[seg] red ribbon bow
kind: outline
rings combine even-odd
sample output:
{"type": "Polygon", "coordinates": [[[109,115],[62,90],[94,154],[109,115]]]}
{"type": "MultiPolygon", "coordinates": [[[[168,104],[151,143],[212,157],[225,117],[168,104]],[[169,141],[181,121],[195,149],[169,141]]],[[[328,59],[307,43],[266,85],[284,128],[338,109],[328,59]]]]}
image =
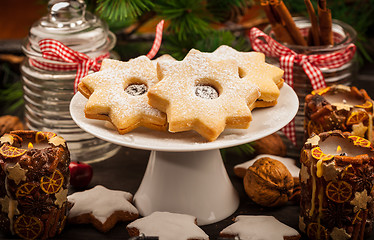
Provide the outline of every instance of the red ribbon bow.
{"type": "Polygon", "coordinates": [[[108,58],[110,54],[109,53],[99,56],[95,58],[91,58],[87,55],[83,53],[73,50],[65,45],[59,41],[52,39],[44,39],[39,41],[39,45],[44,59],[60,62],[63,62],[64,64],[53,63],[35,60],[36,59],[32,59],[31,62],[34,66],[45,70],[54,71],[72,71],[76,70],[76,75],[74,83],[74,93],[76,93],[78,84],[79,84],[81,78],[87,75],[90,69],[94,71],[98,71],[101,66],[101,62],[104,58],[108,58]]]}
{"type": "MultiPolygon", "coordinates": [[[[326,87],[325,79],[320,69],[325,68],[331,69],[334,68],[338,68],[350,61],[353,57],[357,48],[354,44],[350,44],[343,50],[327,54],[318,54],[312,55],[298,54],[292,50],[282,45],[263,32],[256,28],[251,28],[249,35],[252,47],[255,51],[261,52],[270,57],[279,57],[280,64],[280,68],[284,70],[284,81],[293,88],[293,67],[295,63],[301,65],[310,80],[313,89],[317,89],[326,87]]],[[[292,122],[283,128],[285,135],[296,145],[295,125],[294,120],[292,122]]]]}
{"type": "MultiPolygon", "coordinates": [[[[44,39],[38,42],[44,59],[53,61],[55,62],[42,61],[34,59],[30,59],[30,63],[34,66],[38,68],[50,71],[76,71],[76,75],[74,83],[74,93],[78,92],[77,91],[80,80],[82,78],[88,74],[89,70],[99,71],[101,66],[101,61],[105,58],[107,58],[111,55],[108,53],[99,56],[95,58],[91,58],[87,55],[83,53],[74,50],[66,46],[59,41],[52,39],[44,39]]],[[[157,53],[160,47],[162,39],[162,35],[164,20],[163,20],[158,23],[156,30],[156,34],[154,42],[152,47],[150,51],[147,55],[148,58],[152,59],[157,53]]]]}

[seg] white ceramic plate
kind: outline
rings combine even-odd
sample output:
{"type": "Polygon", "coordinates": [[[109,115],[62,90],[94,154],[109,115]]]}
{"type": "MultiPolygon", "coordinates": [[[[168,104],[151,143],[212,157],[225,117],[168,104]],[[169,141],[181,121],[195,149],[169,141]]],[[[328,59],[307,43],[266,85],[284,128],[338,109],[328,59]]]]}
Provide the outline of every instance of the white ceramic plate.
{"type": "Polygon", "coordinates": [[[208,142],[196,132],[192,131],[178,133],[160,132],[143,128],[139,128],[123,135],[118,134],[118,132],[108,126],[109,124],[102,120],[94,120],[85,118],[84,113],[84,109],[87,99],[78,92],[73,98],[70,104],[70,112],[73,119],[79,127],[97,137],[106,141],[120,145],[137,149],[176,152],[199,151],[223,148],[230,147],[250,142],[272,134],[287,125],[294,117],[298,110],[299,104],[298,97],[291,87],[285,84],[280,91],[277,105],[269,108],[255,109],[252,111],[253,119],[248,129],[227,129],[220,135],[216,141],[208,142]]]}

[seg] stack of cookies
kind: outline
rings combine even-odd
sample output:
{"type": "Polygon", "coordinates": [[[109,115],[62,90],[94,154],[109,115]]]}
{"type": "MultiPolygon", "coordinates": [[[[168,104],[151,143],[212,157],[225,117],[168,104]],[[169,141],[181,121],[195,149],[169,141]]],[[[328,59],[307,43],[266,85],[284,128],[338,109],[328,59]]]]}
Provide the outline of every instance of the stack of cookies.
{"type": "Polygon", "coordinates": [[[283,83],[282,77],[283,73],[281,69],[265,63],[265,57],[262,53],[252,52],[239,52],[228,46],[222,46],[211,53],[205,53],[192,49],[182,61],[177,61],[167,54],[155,60],[150,60],[143,55],[127,62],[105,59],[99,71],[85,77],[79,85],[79,90],[88,100],[85,109],[85,117],[93,119],[108,120],[115,126],[120,134],[126,133],[138,127],[145,127],[156,130],[175,132],[194,130],[210,142],[216,140],[225,128],[245,129],[249,127],[252,117],[251,110],[258,107],[269,107],[275,105],[280,94],[279,89],[283,83]]]}

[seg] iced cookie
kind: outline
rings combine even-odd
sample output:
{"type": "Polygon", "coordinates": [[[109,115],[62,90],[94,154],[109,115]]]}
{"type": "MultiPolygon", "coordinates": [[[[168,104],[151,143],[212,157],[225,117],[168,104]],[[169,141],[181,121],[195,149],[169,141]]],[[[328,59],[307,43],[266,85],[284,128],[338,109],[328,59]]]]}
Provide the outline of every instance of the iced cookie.
{"type": "Polygon", "coordinates": [[[251,108],[262,107],[266,107],[276,105],[278,98],[280,94],[279,88],[282,87],[284,81],[282,78],[283,74],[283,70],[275,66],[265,63],[265,56],[263,53],[255,52],[240,52],[226,45],[222,45],[213,52],[211,53],[204,53],[208,56],[214,61],[229,60],[233,60],[237,61],[239,67],[238,71],[240,77],[248,80],[260,88],[261,95],[251,108]]]}
{"type": "Polygon", "coordinates": [[[221,231],[220,234],[221,237],[228,237],[233,238],[237,236],[242,240],[297,240],[301,237],[299,233],[294,229],[282,223],[272,216],[250,216],[240,215],[235,218],[235,222],[221,231]]]}
{"type": "Polygon", "coordinates": [[[235,165],[234,168],[234,172],[236,176],[243,178],[245,175],[248,168],[253,165],[254,162],[261,158],[269,158],[277,160],[283,163],[287,168],[290,172],[293,178],[299,178],[299,175],[300,169],[296,164],[295,160],[291,158],[286,158],[273,155],[266,154],[262,154],[255,157],[255,158],[240,164],[235,165]]]}
{"type": "Polygon", "coordinates": [[[79,91],[88,99],[85,109],[85,117],[93,119],[109,120],[115,126],[120,134],[126,133],[138,127],[143,126],[151,129],[160,130],[166,130],[166,115],[148,104],[147,91],[158,82],[157,73],[154,63],[145,56],[142,56],[126,62],[117,61],[117,60],[104,59],[100,71],[84,77],[78,87],[79,91]]]}
{"type": "Polygon", "coordinates": [[[126,226],[130,236],[137,236],[142,233],[146,236],[152,236],[159,237],[159,240],[208,240],[209,238],[207,234],[203,230],[197,226],[195,217],[189,215],[166,212],[155,212],[150,215],[139,219],[138,219],[131,223],[126,226]]]}
{"type": "Polygon", "coordinates": [[[131,203],[133,197],[132,194],[124,191],[115,190],[111,190],[99,185],[91,189],[81,192],[77,192],[68,196],[68,201],[74,204],[68,216],[68,222],[75,224],[91,224],[101,232],[107,232],[119,221],[131,221],[139,217],[138,211],[131,203]]]}
{"type": "Polygon", "coordinates": [[[161,81],[149,90],[148,95],[150,105],[166,113],[170,132],[179,132],[193,130],[197,132],[209,141],[214,141],[221,133],[226,128],[248,128],[252,117],[249,106],[253,104],[260,95],[258,87],[239,77],[238,72],[238,65],[234,60],[213,61],[197,50],[192,49],[184,59],[183,61],[174,61],[158,63],[158,75],[161,81]]]}

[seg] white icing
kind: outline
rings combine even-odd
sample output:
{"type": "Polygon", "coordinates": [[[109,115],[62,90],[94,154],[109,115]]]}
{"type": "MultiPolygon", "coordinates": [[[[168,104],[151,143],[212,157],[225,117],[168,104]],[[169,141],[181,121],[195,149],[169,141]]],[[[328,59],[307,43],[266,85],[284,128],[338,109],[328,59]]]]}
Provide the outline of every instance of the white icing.
{"type": "Polygon", "coordinates": [[[129,228],[137,228],[139,232],[144,234],[147,236],[158,236],[160,240],[179,240],[198,239],[202,239],[206,240],[209,239],[208,235],[200,228],[195,224],[195,217],[189,215],[166,212],[155,212],[150,215],[136,220],[126,226],[129,228]]]}
{"type": "Polygon", "coordinates": [[[257,156],[253,159],[238,165],[234,166],[235,170],[236,168],[243,169],[247,169],[251,166],[252,166],[254,162],[261,158],[266,157],[274,159],[279,161],[283,163],[291,173],[292,177],[297,178],[299,177],[300,168],[296,166],[295,161],[294,159],[290,158],[286,158],[278,156],[266,154],[262,154],[257,156]]]}
{"type": "Polygon", "coordinates": [[[131,213],[138,214],[138,210],[129,202],[132,200],[132,194],[124,191],[115,190],[111,190],[104,187],[100,185],[98,185],[93,188],[82,192],[77,192],[72,194],[68,196],[68,201],[74,203],[72,208],[69,213],[69,219],[86,213],[92,213],[99,221],[103,223],[116,211],[126,211],[131,213]]]}
{"type": "Polygon", "coordinates": [[[221,231],[222,234],[238,235],[241,240],[284,240],[283,236],[296,236],[300,234],[294,229],[282,223],[272,216],[252,216],[240,215],[235,218],[235,222],[221,231]]]}

